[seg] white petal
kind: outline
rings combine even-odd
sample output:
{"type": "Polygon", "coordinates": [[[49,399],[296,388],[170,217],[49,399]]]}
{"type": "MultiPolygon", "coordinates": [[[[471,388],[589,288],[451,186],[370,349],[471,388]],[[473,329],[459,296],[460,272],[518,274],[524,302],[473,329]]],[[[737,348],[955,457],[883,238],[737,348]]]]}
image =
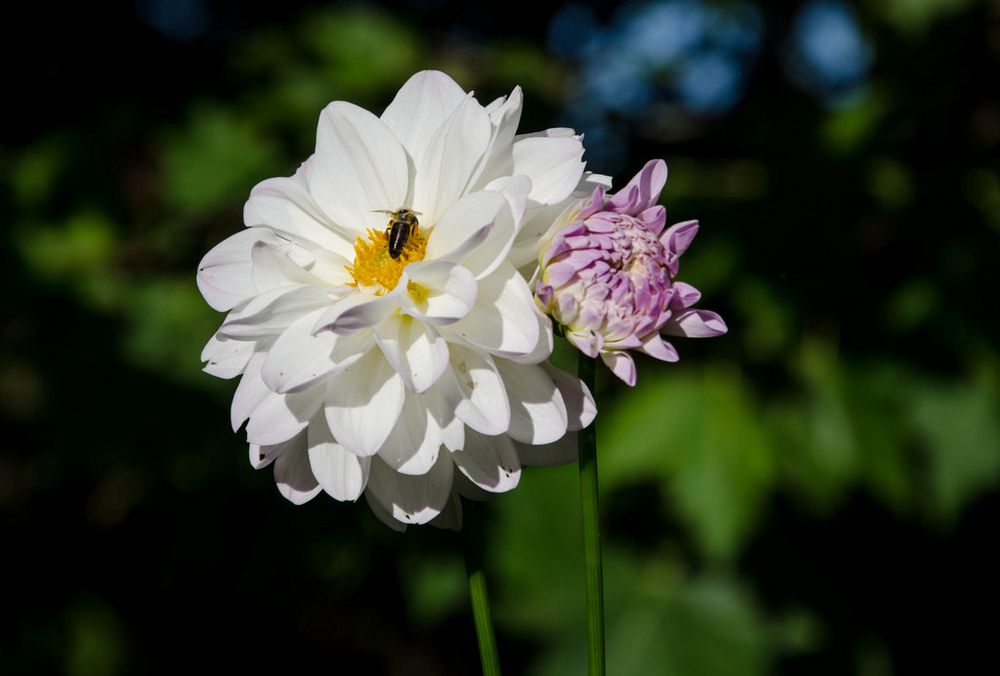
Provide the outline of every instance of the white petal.
{"type": "Polygon", "coordinates": [[[251,275],[251,251],[255,243],[260,241],[277,244],[279,241],[274,232],[267,228],[251,228],[240,232],[224,240],[210,250],[204,257],[198,266],[197,283],[200,291],[210,306],[218,311],[226,311],[255,296],[258,292],[251,275]]]}
{"type": "Polygon", "coordinates": [[[513,267],[505,263],[493,274],[479,282],[477,301],[472,311],[462,320],[442,328],[443,333],[492,353],[504,356],[522,356],[532,354],[538,346],[541,325],[536,315],[534,299],[525,281],[513,267]]]}
{"type": "Polygon", "coordinates": [[[556,230],[572,220],[587,198],[591,196],[596,187],[601,186],[611,189],[610,177],[585,172],[575,189],[566,199],[549,205],[542,205],[535,202],[530,203],[510,253],[509,260],[516,268],[530,267],[524,277],[529,278],[538,261],[540,248],[544,248],[554,235],[556,230]]]}
{"type": "Polygon", "coordinates": [[[534,311],[536,323],[538,327],[538,339],[535,347],[532,351],[522,354],[503,353],[504,358],[523,364],[538,364],[547,360],[551,354],[554,346],[552,323],[549,317],[535,306],[534,311]]]}
{"type": "Polygon", "coordinates": [[[461,499],[457,492],[453,491],[443,510],[433,519],[429,523],[433,526],[438,528],[456,531],[460,531],[462,527],[463,517],[461,499]]]}
{"type": "Polygon", "coordinates": [[[430,423],[438,428],[441,442],[450,452],[463,447],[465,442],[465,424],[456,416],[454,404],[450,404],[445,395],[449,389],[457,393],[457,386],[444,384],[448,381],[454,381],[454,375],[446,374],[429,390],[421,395],[421,399],[431,416],[430,423]]]}
{"type": "Polygon", "coordinates": [[[371,490],[366,490],[364,494],[367,503],[375,516],[386,525],[397,532],[405,532],[407,527],[395,519],[390,512],[377,501],[373,496],[371,490]]]}
{"type": "Polygon", "coordinates": [[[339,501],[356,501],[363,492],[367,483],[370,463],[370,458],[358,456],[348,451],[335,441],[323,416],[315,416],[308,426],[308,456],[311,469],[320,486],[330,495],[339,501]]]}
{"type": "Polygon", "coordinates": [[[326,418],[332,432],[339,443],[357,455],[370,456],[377,452],[395,424],[403,405],[405,389],[402,381],[378,349],[372,349],[362,359],[331,376],[326,389],[326,418]]]}
{"type": "Polygon", "coordinates": [[[554,442],[566,433],[568,421],[567,410],[560,391],[543,367],[534,365],[521,365],[499,358],[496,362],[496,367],[504,382],[510,403],[511,417],[508,433],[515,440],[533,444],[544,444],[554,442]]]}
{"type": "Polygon", "coordinates": [[[371,340],[370,332],[359,331],[345,336],[327,332],[313,333],[313,327],[323,310],[318,310],[303,316],[282,333],[269,349],[262,368],[262,377],[270,389],[279,393],[293,392],[305,389],[326,377],[336,369],[346,367],[361,357],[366,352],[371,340]]]}
{"type": "MultiPolygon", "coordinates": [[[[541,204],[554,204],[563,200],[570,195],[581,179],[585,163],[581,160],[584,150],[579,136],[571,135],[543,136],[519,137],[513,144],[513,175],[527,175],[532,181],[531,199],[541,204]]],[[[556,129],[548,132],[555,133],[556,129]]]]}
{"type": "Polygon", "coordinates": [[[521,465],[512,441],[507,435],[485,436],[472,431],[467,434],[465,449],[453,452],[452,457],[459,470],[475,484],[485,490],[496,493],[509,491],[518,484],[521,465]]]}
{"type": "Polygon", "coordinates": [[[333,102],[326,107],[320,116],[315,159],[306,179],[313,197],[330,219],[345,229],[360,234],[368,228],[384,226],[385,216],[372,211],[378,209],[397,209],[403,206],[407,195],[409,177],[405,152],[391,131],[375,116],[362,108],[346,102],[333,102]]]}
{"type": "Polygon", "coordinates": [[[454,322],[466,316],[475,304],[477,289],[476,281],[471,272],[464,267],[444,261],[419,261],[409,265],[404,269],[401,284],[400,304],[404,312],[432,324],[441,325],[454,322]]]}
{"type": "Polygon", "coordinates": [[[431,387],[446,369],[448,364],[448,347],[446,341],[430,326],[407,315],[392,313],[374,328],[374,336],[386,359],[400,376],[408,389],[417,393],[422,393],[431,387]]]}
{"type": "Polygon", "coordinates": [[[302,176],[291,178],[284,177],[267,179],[253,188],[244,209],[244,222],[248,227],[268,226],[297,238],[303,238],[323,249],[332,251],[344,256],[351,255],[354,237],[351,231],[336,224],[325,215],[310,195],[302,176]]]}
{"type": "Polygon", "coordinates": [[[631,387],[635,385],[637,376],[634,360],[629,352],[620,350],[609,351],[603,350],[600,354],[602,361],[612,372],[617,377],[627,385],[631,387]]]}
{"type": "Polygon", "coordinates": [[[307,451],[305,435],[301,434],[274,462],[274,476],[279,492],[287,499],[294,504],[299,505],[306,503],[318,494],[321,489],[311,470],[307,451]]]}
{"type": "Polygon", "coordinates": [[[275,290],[276,297],[264,307],[248,314],[242,313],[238,318],[226,320],[218,332],[230,338],[255,340],[279,335],[301,316],[331,303],[331,287],[324,285],[317,286],[287,287],[287,292],[280,289],[275,290]]]}
{"type": "Polygon", "coordinates": [[[331,330],[337,333],[346,334],[374,326],[399,306],[398,293],[394,291],[382,296],[372,296],[361,293],[352,293],[338,300],[325,312],[317,319],[312,331],[317,332],[331,330]]]}
{"type": "Polygon", "coordinates": [[[311,252],[313,261],[306,267],[312,274],[333,286],[345,286],[354,280],[347,268],[352,263],[347,258],[331,251],[316,249],[311,252]]]}
{"type": "Polygon", "coordinates": [[[425,256],[427,260],[444,260],[459,264],[485,241],[497,216],[507,203],[502,194],[492,191],[482,191],[465,196],[450,207],[431,231],[428,241],[425,256]]]}
{"type": "Polygon", "coordinates": [[[507,203],[497,214],[490,232],[481,245],[474,249],[469,256],[463,260],[462,264],[475,274],[476,279],[480,279],[492,273],[505,261],[512,247],[526,209],[528,196],[531,186],[530,180],[523,176],[500,178],[490,184],[489,191],[496,191],[503,195],[507,203]]]}
{"type": "Polygon", "coordinates": [[[250,359],[243,375],[235,391],[231,405],[231,423],[234,433],[247,420],[252,412],[271,392],[261,378],[261,368],[266,355],[262,353],[255,353],[250,359]]]}
{"type": "Polygon", "coordinates": [[[441,444],[441,431],[423,402],[422,397],[411,392],[407,392],[404,406],[393,430],[383,444],[377,456],[395,470],[404,474],[417,475],[426,474],[436,462],[441,444]]]}
{"type": "Polygon", "coordinates": [[[377,457],[373,458],[366,493],[371,493],[373,498],[392,514],[395,519],[405,524],[419,524],[426,523],[438,515],[446,506],[450,497],[453,474],[453,462],[448,454],[440,454],[435,464],[427,474],[416,476],[406,475],[398,473],[377,457]]]}
{"type": "Polygon", "coordinates": [[[314,388],[307,391],[289,394],[279,394],[270,392],[251,413],[246,429],[248,442],[260,445],[271,445],[286,441],[305,429],[309,421],[321,407],[323,399],[323,388],[314,388]]]}
{"type": "Polygon", "coordinates": [[[450,344],[450,369],[446,377],[441,378],[441,392],[460,420],[473,429],[487,435],[497,435],[507,431],[510,420],[510,411],[506,390],[493,362],[488,356],[457,344],[450,344]]]}
{"type": "Polygon", "coordinates": [[[278,457],[287,450],[301,443],[301,438],[297,436],[289,440],[274,445],[262,446],[255,444],[249,444],[249,458],[251,466],[255,469],[261,469],[269,465],[278,457]]]}
{"type": "Polygon", "coordinates": [[[577,377],[546,363],[541,365],[553,380],[556,386],[560,391],[567,410],[567,431],[577,431],[587,426],[595,419],[597,412],[596,403],[587,385],[577,377]]]}
{"type": "Polygon", "coordinates": [[[228,339],[222,336],[214,335],[206,345],[201,354],[201,360],[207,362],[203,370],[214,376],[226,379],[232,378],[244,371],[254,351],[256,343],[252,341],[240,341],[228,339]]]}
{"type": "Polygon", "coordinates": [[[487,107],[493,129],[489,146],[484,155],[484,159],[470,185],[470,190],[481,189],[497,177],[509,176],[513,173],[512,143],[521,117],[523,98],[520,87],[515,87],[508,98],[496,106],[487,107]]]}
{"type": "Polygon", "coordinates": [[[290,286],[324,285],[324,281],[310,273],[297,264],[277,247],[266,242],[256,242],[253,246],[251,252],[251,275],[258,292],[290,286]]]}
{"type": "Polygon", "coordinates": [[[467,190],[471,178],[489,144],[492,129],[488,116],[479,103],[470,97],[463,100],[434,134],[416,168],[413,190],[413,208],[422,214],[421,218],[432,224],[436,224],[446,209],[457,201],[467,190]]]}
{"type": "Polygon", "coordinates": [[[557,229],[571,220],[581,206],[582,200],[574,197],[552,205],[539,205],[532,203],[525,215],[522,225],[515,238],[514,243],[508,258],[511,264],[518,268],[530,264],[537,266],[540,250],[546,247],[554,236],[557,229]]]}
{"type": "Polygon", "coordinates": [[[415,74],[404,84],[381,116],[382,121],[393,132],[417,165],[423,156],[432,136],[448,117],[468,96],[448,75],[438,71],[422,71],[415,74]]]}

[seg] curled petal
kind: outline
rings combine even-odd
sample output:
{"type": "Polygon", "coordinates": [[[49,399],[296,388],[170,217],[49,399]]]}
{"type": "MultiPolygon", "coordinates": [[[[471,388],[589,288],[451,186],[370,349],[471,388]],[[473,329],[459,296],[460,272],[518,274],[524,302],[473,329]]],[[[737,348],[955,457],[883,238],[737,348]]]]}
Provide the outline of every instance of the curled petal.
{"type": "Polygon", "coordinates": [[[661,235],[661,241],[666,248],[668,253],[674,257],[678,257],[684,253],[693,241],[699,229],[699,222],[695,219],[674,224],[661,235]]]}
{"type": "Polygon", "coordinates": [[[668,342],[664,341],[659,333],[653,333],[646,337],[642,344],[640,350],[646,354],[662,361],[669,362],[675,362],[679,360],[679,356],[675,348],[668,342]]]}
{"type": "Polygon", "coordinates": [[[347,334],[375,326],[393,311],[399,307],[398,293],[394,291],[382,296],[371,296],[359,293],[348,295],[337,301],[317,318],[312,332],[318,333],[327,329],[340,334],[347,334]]]}
{"type": "Polygon", "coordinates": [[[492,191],[482,191],[469,194],[453,204],[435,225],[429,236],[426,252],[426,259],[461,263],[486,240],[500,211],[504,208],[506,201],[502,194],[492,191]]]}
{"type": "Polygon", "coordinates": [[[401,280],[400,304],[404,312],[431,324],[440,325],[452,323],[465,317],[474,306],[477,295],[477,285],[472,273],[464,267],[443,261],[420,261],[408,265],[404,270],[401,280]]]}
{"type": "Polygon", "coordinates": [[[705,310],[688,310],[674,316],[663,328],[663,332],[670,335],[693,337],[711,337],[725,334],[728,330],[724,321],[717,313],[705,310]]]}
{"type": "Polygon", "coordinates": [[[634,386],[636,382],[636,371],[634,361],[630,354],[624,351],[602,351],[601,358],[604,363],[614,374],[617,377],[630,387],[634,386]]]}
{"type": "Polygon", "coordinates": [[[666,182],[668,173],[666,164],[662,159],[650,160],[628,184],[608,201],[606,208],[619,212],[634,215],[655,205],[666,182]]]}
{"type": "Polygon", "coordinates": [[[691,285],[683,282],[678,281],[674,283],[674,295],[671,301],[671,308],[676,307],[675,303],[679,304],[679,309],[690,307],[698,302],[701,297],[700,291],[691,285]]]}
{"type": "Polygon", "coordinates": [[[258,310],[248,305],[246,311],[238,316],[227,320],[219,330],[220,334],[233,339],[254,340],[270,338],[280,335],[288,326],[302,316],[331,302],[330,287],[323,285],[317,286],[285,287],[275,290],[272,300],[258,310]]]}

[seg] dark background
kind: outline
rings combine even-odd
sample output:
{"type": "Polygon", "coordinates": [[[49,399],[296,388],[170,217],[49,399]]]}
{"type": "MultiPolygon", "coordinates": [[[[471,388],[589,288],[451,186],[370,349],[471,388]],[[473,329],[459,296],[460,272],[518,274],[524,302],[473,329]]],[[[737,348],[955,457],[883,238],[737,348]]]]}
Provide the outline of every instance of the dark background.
{"type": "MultiPolygon", "coordinates": [[[[671,222],[699,217],[702,231],[683,261],[681,278],[699,287],[731,327],[723,339],[676,342],[683,360],[674,366],[640,360],[638,385],[631,390],[601,374],[599,423],[610,674],[901,674],[938,670],[957,674],[994,660],[1000,560],[992,547],[1000,517],[1000,380],[997,265],[1000,234],[1000,5],[959,0],[763,2],[683,0],[619,4],[535,2],[529,16],[506,4],[476,6],[432,0],[364,5],[141,0],[104,9],[36,3],[1,27],[5,93],[0,130],[0,280],[0,526],[3,532],[0,673],[98,674],[321,669],[335,673],[469,674],[479,667],[456,534],[425,527],[391,533],[361,505],[340,504],[322,496],[299,508],[281,499],[267,471],[253,472],[226,415],[234,384],[199,372],[198,353],[222,318],[206,306],[193,283],[196,263],[211,246],[240,228],[242,203],[256,181],[290,173],[311,152],[319,110],[331,99],[349,100],[379,112],[408,76],[423,68],[441,68],[485,102],[519,84],[526,90],[522,131],[565,125],[584,132],[590,168],[624,181],[649,158],[664,157],[671,168],[664,199],[671,222]]],[[[582,567],[575,468],[526,470],[520,486],[487,506],[487,555],[505,672],[545,675],[582,674],[585,662],[582,567]]]]}

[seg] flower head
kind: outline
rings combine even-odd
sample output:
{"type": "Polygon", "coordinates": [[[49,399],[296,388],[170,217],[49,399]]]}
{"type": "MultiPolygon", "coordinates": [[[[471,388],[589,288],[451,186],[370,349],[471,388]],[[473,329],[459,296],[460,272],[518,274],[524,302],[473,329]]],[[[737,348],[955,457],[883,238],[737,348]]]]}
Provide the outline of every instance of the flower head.
{"type": "Polygon", "coordinates": [[[676,279],[680,255],[688,248],[698,229],[697,221],[681,222],[665,230],[666,210],[657,203],[668,174],[663,160],[649,161],[624,189],[608,199],[602,186],[596,187],[590,197],[568,208],[540,256],[540,272],[535,288],[540,305],[563,327],[567,339],[588,356],[601,358],[618,377],[631,386],[636,380],[634,361],[627,350],[635,349],[667,362],[678,361],[678,354],[671,344],[662,339],[661,333],[694,337],[717,336],[727,331],[724,321],[715,312],[691,309],[701,296],[697,289],[676,279]]]}
{"type": "Polygon", "coordinates": [[[231,406],[234,431],[246,422],[251,464],[258,469],[272,463],[281,494],[299,504],[324,491],[339,500],[355,500],[364,493],[373,510],[390,525],[457,520],[456,490],[501,492],[517,485],[521,463],[563,461],[549,445],[591,421],[595,411],[590,395],[579,381],[544,364],[551,350],[551,324],[535,305],[529,286],[516,267],[537,257],[537,219],[568,201],[584,175],[580,138],[561,129],[515,137],[521,110],[520,89],[484,107],[441,72],[421,72],[410,78],[380,117],[344,101],[329,104],[319,118],[316,151],[292,177],[267,179],[253,189],[243,212],[247,228],[214,247],[200,264],[197,283],[210,306],[229,314],[203,352],[207,372],[220,377],[242,376],[231,406]]]}

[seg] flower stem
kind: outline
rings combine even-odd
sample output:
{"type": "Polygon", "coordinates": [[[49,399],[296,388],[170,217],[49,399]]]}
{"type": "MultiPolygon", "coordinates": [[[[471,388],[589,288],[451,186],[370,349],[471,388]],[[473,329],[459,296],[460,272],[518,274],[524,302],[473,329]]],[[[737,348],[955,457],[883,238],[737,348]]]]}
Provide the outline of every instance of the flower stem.
{"type": "Polygon", "coordinates": [[[480,523],[479,505],[469,499],[463,503],[464,510],[462,534],[465,564],[469,587],[470,598],[479,647],[483,676],[500,676],[500,666],[494,630],[491,617],[490,604],[483,564],[483,541],[480,523]]]}
{"type": "MultiPolygon", "coordinates": [[[[603,676],[605,672],[604,611],[603,580],[598,508],[598,475],[596,425],[594,422],[579,432],[579,465],[585,560],[589,670],[589,676],[603,676]]],[[[591,392],[595,392],[595,359],[579,353],[578,375],[591,392]]]]}

